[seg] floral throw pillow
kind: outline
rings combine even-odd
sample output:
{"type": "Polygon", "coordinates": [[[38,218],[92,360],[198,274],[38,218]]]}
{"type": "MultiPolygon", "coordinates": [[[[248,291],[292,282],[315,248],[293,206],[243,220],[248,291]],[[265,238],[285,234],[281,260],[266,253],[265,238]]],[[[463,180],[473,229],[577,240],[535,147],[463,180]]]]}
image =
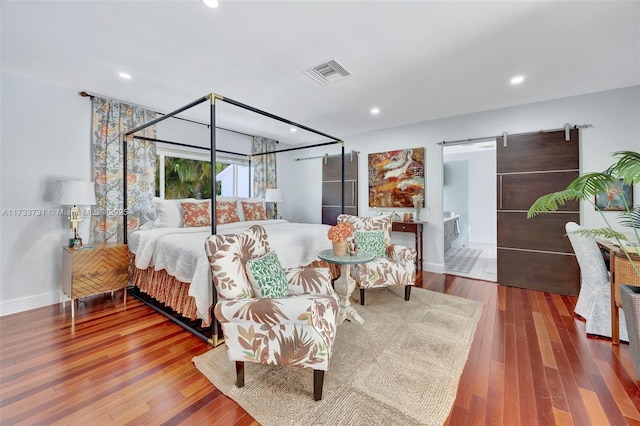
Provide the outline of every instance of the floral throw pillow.
{"type": "Polygon", "coordinates": [[[248,260],[246,264],[247,274],[255,295],[261,298],[283,298],[287,296],[288,292],[287,280],[276,253],[274,251],[270,251],[263,256],[258,258],[248,260]]]}
{"type": "Polygon", "coordinates": [[[182,210],[184,227],[196,227],[211,226],[211,220],[209,210],[209,201],[205,201],[203,202],[182,202],[181,205],[182,210]]]}
{"type": "Polygon", "coordinates": [[[236,222],[240,221],[237,210],[237,203],[234,201],[216,201],[216,220],[217,224],[223,224],[236,222]]]}
{"type": "Polygon", "coordinates": [[[378,257],[384,257],[386,253],[384,241],[384,231],[380,230],[374,231],[367,231],[355,230],[355,237],[359,250],[365,251],[373,253],[378,257]]]}
{"type": "Polygon", "coordinates": [[[243,211],[245,218],[245,220],[250,221],[255,221],[266,220],[266,213],[264,203],[260,202],[249,202],[241,201],[242,205],[243,211]]]}

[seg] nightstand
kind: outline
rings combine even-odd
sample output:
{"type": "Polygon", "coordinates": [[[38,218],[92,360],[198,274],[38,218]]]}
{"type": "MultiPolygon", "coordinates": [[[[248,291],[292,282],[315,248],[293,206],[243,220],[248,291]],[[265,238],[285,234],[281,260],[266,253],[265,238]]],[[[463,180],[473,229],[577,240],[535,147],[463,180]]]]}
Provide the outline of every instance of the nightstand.
{"type": "MultiPolygon", "coordinates": [[[[128,246],[120,243],[97,243],[90,248],[76,249],[67,247],[63,247],[62,266],[62,290],[71,300],[71,313],[73,321],[75,314],[75,300],[79,298],[98,294],[123,289],[124,304],[126,308],[126,288],[128,284],[128,246]]],[[[63,310],[67,302],[63,301],[63,310]]]]}

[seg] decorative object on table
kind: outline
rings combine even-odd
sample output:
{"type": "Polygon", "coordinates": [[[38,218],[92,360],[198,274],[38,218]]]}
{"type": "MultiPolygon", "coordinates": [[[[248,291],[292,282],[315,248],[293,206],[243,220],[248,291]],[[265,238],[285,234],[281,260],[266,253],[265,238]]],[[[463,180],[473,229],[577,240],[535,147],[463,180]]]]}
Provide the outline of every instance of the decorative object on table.
{"type": "Polygon", "coordinates": [[[267,365],[249,364],[252,383],[241,390],[236,388],[233,362],[228,360],[225,346],[221,346],[193,358],[196,368],[206,376],[218,390],[241,406],[261,425],[357,424],[416,425],[440,425],[445,424],[455,402],[457,390],[465,385],[460,381],[470,350],[483,311],[483,303],[417,288],[414,292],[415,303],[406,304],[399,295],[402,289],[392,287],[372,293],[367,305],[359,308],[362,315],[374,319],[359,327],[349,323],[339,326],[335,344],[336,350],[331,360],[331,368],[322,403],[316,403],[309,397],[307,369],[295,368],[277,369],[267,365]]]}
{"type": "Polygon", "coordinates": [[[346,223],[338,223],[337,225],[330,227],[327,234],[330,241],[332,241],[334,255],[339,257],[346,256],[347,252],[347,246],[348,244],[347,239],[353,235],[353,228],[350,224],[346,223]]]}
{"type": "Polygon", "coordinates": [[[413,207],[411,197],[418,194],[423,196],[425,187],[424,174],[424,148],[414,148],[369,154],[368,159],[369,181],[369,207],[413,207]]]}
{"type": "Polygon", "coordinates": [[[265,202],[269,203],[273,203],[274,211],[274,215],[273,219],[279,219],[277,204],[279,202],[284,202],[282,194],[280,190],[275,188],[267,188],[265,195],[265,202]]]}
{"type": "Polygon", "coordinates": [[[382,253],[376,253],[377,257],[371,262],[356,265],[351,271],[353,277],[360,288],[360,304],[364,304],[365,289],[377,288],[391,286],[405,286],[405,301],[410,300],[411,288],[415,284],[416,274],[416,265],[415,260],[418,253],[415,249],[390,243],[392,224],[391,216],[364,217],[342,214],[337,217],[338,224],[345,223],[350,224],[355,232],[364,232],[370,234],[367,238],[363,239],[356,237],[360,251],[370,251],[374,252],[378,249],[380,238],[382,242],[382,253]],[[365,247],[365,239],[372,245],[365,247]]]}
{"type": "MultiPolygon", "coordinates": [[[[593,204],[602,217],[607,226],[595,229],[581,229],[575,232],[596,238],[605,238],[615,240],[618,247],[624,247],[623,241],[628,239],[626,235],[612,228],[604,213],[604,210],[597,207],[597,194],[606,192],[613,186],[621,184],[631,187],[635,184],[640,183],[640,153],[633,151],[618,151],[611,154],[618,160],[603,172],[594,172],[582,174],[572,181],[565,190],[543,195],[533,203],[528,212],[527,217],[530,218],[538,214],[556,211],[568,201],[574,200],[588,202],[593,204]]],[[[619,224],[631,229],[636,240],[640,241],[640,206],[632,206],[630,198],[623,198],[624,209],[619,215],[619,224]]],[[[640,309],[637,317],[632,317],[630,312],[625,312],[626,326],[629,335],[636,330],[631,327],[640,324],[640,309]]],[[[634,274],[636,279],[640,277],[640,269],[632,257],[631,253],[621,250],[634,274]]],[[[640,357],[640,347],[631,346],[633,358],[640,357]]],[[[622,287],[613,285],[611,289],[614,301],[616,287],[622,287]]],[[[615,277],[619,275],[616,267],[615,277]]],[[[620,343],[612,339],[613,344],[620,343]]],[[[621,282],[621,284],[629,284],[629,282],[621,282]]]]}
{"type": "Polygon", "coordinates": [[[625,182],[621,178],[616,182],[610,182],[605,189],[597,192],[595,196],[595,206],[596,210],[611,211],[626,211],[628,207],[633,207],[633,190],[632,185],[623,183],[625,182]]]}
{"type": "MultiPolygon", "coordinates": [[[[294,268],[280,269],[277,275],[283,275],[287,289],[283,293],[286,297],[270,298],[276,296],[273,286],[281,285],[268,275],[278,261],[268,242],[265,229],[259,225],[255,225],[238,234],[211,235],[206,239],[205,247],[215,288],[215,316],[223,328],[226,358],[235,362],[235,369],[228,363],[229,373],[235,372],[237,389],[245,386],[245,363],[267,364],[274,374],[272,379],[275,383],[285,368],[273,369],[274,366],[304,367],[305,371],[313,370],[313,396],[317,402],[322,396],[324,372],[329,369],[329,361],[333,351],[339,311],[338,297],[331,285],[331,276],[329,268],[294,268]],[[251,261],[259,261],[261,265],[248,266],[251,261]],[[270,259],[264,258],[270,253],[275,256],[270,259]],[[290,348],[294,348],[295,355],[291,356],[290,348]],[[269,297],[259,297],[267,292],[269,297]]],[[[249,387],[255,386],[252,372],[252,378],[249,387]]],[[[246,368],[251,373],[255,366],[246,368]]],[[[216,335],[213,344],[218,344],[216,335]]]]}
{"type": "Polygon", "coordinates": [[[619,290],[621,295],[623,311],[625,317],[629,343],[636,374],[636,378],[640,380],[640,321],[637,320],[640,318],[640,287],[625,285],[620,285],[619,290]]]}
{"type": "Polygon", "coordinates": [[[71,228],[73,232],[73,238],[68,246],[76,248],[82,248],[83,244],[78,231],[79,225],[82,221],[82,216],[78,206],[91,206],[96,204],[95,189],[94,182],[88,182],[76,180],[68,180],[64,181],[56,181],[53,195],[52,204],[57,205],[72,205],[69,218],[71,228]]]}
{"type": "Polygon", "coordinates": [[[420,194],[417,194],[412,196],[412,202],[415,209],[415,215],[416,221],[420,221],[420,215],[424,200],[424,196],[420,194]]]}

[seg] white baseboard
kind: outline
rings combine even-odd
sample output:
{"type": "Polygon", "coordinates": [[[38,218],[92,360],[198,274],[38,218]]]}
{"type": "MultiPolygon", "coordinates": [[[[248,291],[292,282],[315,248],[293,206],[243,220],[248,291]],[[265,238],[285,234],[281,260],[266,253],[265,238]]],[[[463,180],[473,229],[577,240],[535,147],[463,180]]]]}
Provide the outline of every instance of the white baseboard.
{"type": "Polygon", "coordinates": [[[54,292],[35,296],[16,299],[9,301],[0,303],[0,316],[8,315],[55,304],[60,303],[64,297],[60,291],[54,292]]]}
{"type": "Polygon", "coordinates": [[[443,263],[433,263],[425,262],[423,266],[423,270],[435,273],[444,274],[445,268],[445,264],[443,263]]]}

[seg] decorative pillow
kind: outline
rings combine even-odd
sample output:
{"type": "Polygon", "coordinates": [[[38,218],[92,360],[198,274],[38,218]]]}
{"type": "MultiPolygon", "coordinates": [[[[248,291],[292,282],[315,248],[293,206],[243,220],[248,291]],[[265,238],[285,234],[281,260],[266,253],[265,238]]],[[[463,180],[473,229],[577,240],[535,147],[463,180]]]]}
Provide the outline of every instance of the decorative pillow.
{"type": "Polygon", "coordinates": [[[184,227],[202,227],[211,225],[211,219],[209,205],[210,205],[209,201],[199,202],[200,203],[192,202],[183,202],[181,203],[184,227]]]}
{"type": "Polygon", "coordinates": [[[288,292],[287,280],[276,253],[273,250],[261,257],[248,260],[246,266],[248,277],[254,291],[255,297],[270,298],[282,298],[287,296],[288,292]]]}
{"type": "Polygon", "coordinates": [[[246,221],[255,221],[266,220],[266,214],[265,207],[263,202],[249,202],[243,201],[241,202],[244,215],[246,221]]]}
{"type": "Polygon", "coordinates": [[[240,221],[237,210],[237,202],[225,201],[216,201],[216,220],[217,224],[223,224],[236,222],[240,221]]]}
{"type": "Polygon", "coordinates": [[[354,228],[366,231],[381,230],[384,232],[384,237],[385,245],[389,245],[391,242],[392,213],[391,215],[387,215],[368,217],[356,216],[344,214],[339,215],[337,219],[337,223],[344,222],[349,222],[354,228]]]}
{"type": "Polygon", "coordinates": [[[380,230],[374,231],[366,231],[356,230],[354,235],[358,246],[358,250],[366,251],[373,253],[378,257],[384,257],[386,253],[384,241],[384,231],[380,230]]]}

